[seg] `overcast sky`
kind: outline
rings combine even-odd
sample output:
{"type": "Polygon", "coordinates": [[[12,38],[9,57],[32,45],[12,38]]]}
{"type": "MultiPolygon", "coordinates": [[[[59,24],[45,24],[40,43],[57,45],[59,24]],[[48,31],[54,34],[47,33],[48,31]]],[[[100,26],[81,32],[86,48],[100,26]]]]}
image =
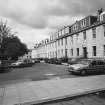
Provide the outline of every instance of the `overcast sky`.
{"type": "Polygon", "coordinates": [[[12,30],[18,32],[17,34],[20,39],[29,46],[31,46],[37,42],[41,41],[41,40],[46,38],[50,36],[49,35],[53,34],[55,31],[61,27],[68,25],[69,25],[82,18],[93,13],[96,13],[97,9],[104,8],[105,4],[105,0],[0,0],[0,18],[4,19],[3,20],[7,19],[8,20],[8,24],[14,29],[12,30]]]}

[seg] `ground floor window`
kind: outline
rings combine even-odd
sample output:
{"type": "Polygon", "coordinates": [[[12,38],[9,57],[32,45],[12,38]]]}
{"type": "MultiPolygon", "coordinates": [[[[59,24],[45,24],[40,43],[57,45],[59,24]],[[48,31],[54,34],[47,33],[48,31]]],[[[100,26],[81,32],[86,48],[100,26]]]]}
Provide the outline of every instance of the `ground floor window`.
{"type": "Polygon", "coordinates": [[[96,46],[93,46],[93,56],[96,56],[96,46]]]}
{"type": "Polygon", "coordinates": [[[71,49],[71,56],[73,56],[73,49],[71,49]]]}
{"type": "Polygon", "coordinates": [[[63,49],[61,49],[61,52],[63,58],[63,49]]]}

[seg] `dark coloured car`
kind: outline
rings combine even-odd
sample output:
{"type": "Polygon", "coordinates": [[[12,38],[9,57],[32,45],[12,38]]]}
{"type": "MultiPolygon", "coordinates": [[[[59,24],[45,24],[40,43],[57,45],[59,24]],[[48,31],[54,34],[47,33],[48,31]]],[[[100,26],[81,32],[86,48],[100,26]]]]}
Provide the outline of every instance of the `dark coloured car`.
{"type": "Polygon", "coordinates": [[[40,60],[38,59],[33,60],[36,62],[34,63],[40,63],[40,60]]]}
{"type": "Polygon", "coordinates": [[[55,62],[55,64],[57,64],[61,65],[62,63],[63,62],[59,59],[56,59],[55,62]]]}
{"type": "Polygon", "coordinates": [[[99,73],[97,74],[101,73],[105,73],[105,61],[104,60],[96,59],[85,59],[80,61],[75,64],[74,64],[68,66],[68,70],[70,73],[77,74],[85,75],[88,74],[92,74],[96,73],[94,74],[99,73]]]}

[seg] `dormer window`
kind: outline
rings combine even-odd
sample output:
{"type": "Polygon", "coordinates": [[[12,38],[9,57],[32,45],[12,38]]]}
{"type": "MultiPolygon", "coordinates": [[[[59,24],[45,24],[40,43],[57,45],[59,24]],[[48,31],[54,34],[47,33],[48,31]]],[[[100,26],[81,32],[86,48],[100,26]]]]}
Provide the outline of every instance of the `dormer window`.
{"type": "Polygon", "coordinates": [[[71,33],[71,27],[69,27],[69,33],[71,33]]]}
{"type": "Polygon", "coordinates": [[[96,38],[96,28],[93,28],[92,30],[93,38],[96,38]]]}

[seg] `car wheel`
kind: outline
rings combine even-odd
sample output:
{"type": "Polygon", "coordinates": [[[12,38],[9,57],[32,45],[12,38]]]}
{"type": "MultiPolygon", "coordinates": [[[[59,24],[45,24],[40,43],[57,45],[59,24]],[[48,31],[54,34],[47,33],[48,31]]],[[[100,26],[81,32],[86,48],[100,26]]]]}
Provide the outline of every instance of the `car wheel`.
{"type": "Polygon", "coordinates": [[[80,75],[84,75],[82,76],[86,75],[86,71],[84,70],[83,69],[80,73],[82,74],[80,75]]]}

